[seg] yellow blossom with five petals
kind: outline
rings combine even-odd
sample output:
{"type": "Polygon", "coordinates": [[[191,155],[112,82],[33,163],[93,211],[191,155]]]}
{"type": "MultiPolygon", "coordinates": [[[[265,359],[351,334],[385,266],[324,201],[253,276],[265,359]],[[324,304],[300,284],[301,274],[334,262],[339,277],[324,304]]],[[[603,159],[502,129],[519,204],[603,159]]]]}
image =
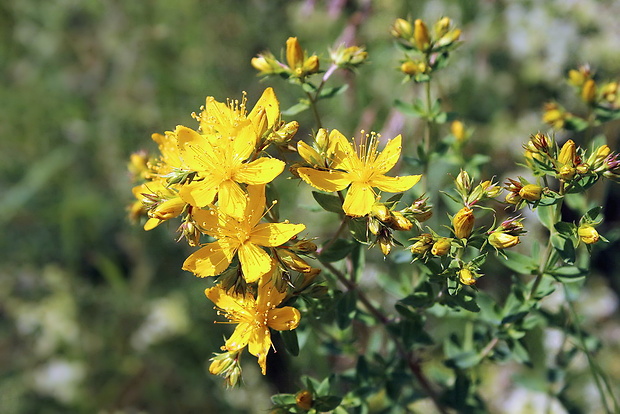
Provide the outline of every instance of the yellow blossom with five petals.
{"type": "Polygon", "coordinates": [[[337,130],[332,130],[329,136],[330,144],[336,146],[332,158],[331,170],[327,171],[306,167],[302,167],[297,170],[300,177],[310,185],[323,191],[333,192],[342,190],[350,186],[344,200],[343,209],[348,216],[366,216],[371,210],[372,206],[378,198],[373,188],[378,188],[382,191],[394,193],[406,191],[415,185],[420,179],[422,175],[413,175],[397,177],[386,176],[385,174],[393,168],[400,157],[402,137],[399,135],[393,139],[388,141],[382,152],[378,151],[378,136],[374,134],[367,135],[363,143],[356,147],[337,130]]]}
{"type": "Polygon", "coordinates": [[[279,293],[271,281],[271,277],[263,277],[260,282],[256,299],[249,292],[245,296],[229,294],[219,285],[205,290],[205,294],[224,314],[231,322],[238,324],[230,338],[225,343],[226,350],[230,352],[239,351],[247,346],[250,353],[258,358],[258,362],[264,376],[266,373],[266,360],[268,352],[272,345],[269,328],[280,331],[296,329],[300,320],[300,314],[298,310],[289,306],[276,308],[286,298],[286,293],[279,293]]]}
{"type": "Polygon", "coordinates": [[[213,237],[217,240],[207,244],[187,258],[183,265],[183,269],[190,271],[201,277],[220,275],[230,264],[235,256],[238,255],[244,277],[248,283],[255,282],[263,275],[270,271],[272,265],[270,255],[260,247],[278,247],[306,228],[304,224],[279,223],[259,223],[264,213],[266,200],[264,185],[248,186],[249,198],[242,218],[236,218],[226,213],[220,208],[213,208],[209,210],[199,210],[194,213],[193,217],[198,226],[208,235],[213,237]]]}

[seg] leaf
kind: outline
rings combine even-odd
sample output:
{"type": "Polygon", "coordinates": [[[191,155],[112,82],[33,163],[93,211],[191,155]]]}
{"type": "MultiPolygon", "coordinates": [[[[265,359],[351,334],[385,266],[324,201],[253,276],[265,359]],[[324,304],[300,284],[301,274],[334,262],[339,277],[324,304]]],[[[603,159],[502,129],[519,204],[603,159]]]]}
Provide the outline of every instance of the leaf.
{"type": "Polygon", "coordinates": [[[313,409],[319,412],[326,412],[331,411],[335,409],[341,404],[342,398],[337,396],[332,396],[331,395],[327,396],[319,397],[314,400],[313,409]]]}
{"type": "Polygon", "coordinates": [[[565,222],[558,222],[554,226],[558,233],[568,238],[573,237],[576,233],[576,227],[574,224],[565,222]]]}
{"type": "Polygon", "coordinates": [[[366,244],[369,242],[368,237],[368,233],[366,220],[357,218],[348,220],[349,229],[352,235],[359,243],[366,244]]]}
{"type": "Polygon", "coordinates": [[[337,239],[321,251],[319,258],[323,261],[328,262],[335,262],[341,260],[350,254],[353,250],[357,244],[354,240],[337,239]]]}
{"type": "Polygon", "coordinates": [[[342,330],[346,329],[350,325],[351,321],[354,317],[357,309],[357,294],[355,290],[352,290],[345,293],[340,299],[337,304],[336,311],[336,319],[338,327],[342,330]]]}
{"type": "Polygon", "coordinates": [[[551,237],[551,242],[553,246],[565,263],[572,264],[576,261],[576,253],[574,244],[572,239],[560,234],[555,233],[551,237]]]}
{"type": "Polygon", "coordinates": [[[295,405],[296,403],[295,395],[291,394],[276,394],[271,396],[271,401],[276,405],[295,405]]]}
{"type": "Polygon", "coordinates": [[[586,268],[580,268],[576,266],[563,266],[549,272],[548,273],[559,281],[566,283],[576,282],[580,281],[584,278],[589,274],[589,270],[586,268]]]}
{"type": "Polygon", "coordinates": [[[603,219],[602,208],[601,206],[597,206],[586,212],[581,221],[596,225],[601,223],[603,219]]]}
{"type": "Polygon", "coordinates": [[[332,194],[328,194],[316,191],[311,191],[314,198],[321,207],[327,211],[338,213],[343,213],[342,202],[339,197],[332,194]]]}
{"type": "Polygon", "coordinates": [[[544,227],[545,227],[549,230],[552,230],[555,223],[555,215],[556,207],[552,205],[548,205],[546,206],[539,206],[536,211],[537,211],[540,220],[544,227]]]}
{"type": "Polygon", "coordinates": [[[518,273],[523,275],[532,274],[537,270],[538,266],[536,259],[532,257],[528,256],[512,251],[504,251],[507,260],[504,262],[505,266],[518,273]]]}
{"type": "Polygon", "coordinates": [[[419,117],[426,118],[427,114],[424,103],[418,98],[413,104],[406,103],[400,100],[395,100],[394,107],[405,114],[414,116],[419,117]]]}
{"type": "Polygon", "coordinates": [[[319,95],[318,99],[328,99],[343,93],[343,92],[347,90],[348,86],[348,84],[344,84],[336,87],[330,87],[322,89],[319,95]]]}
{"type": "Polygon", "coordinates": [[[298,356],[300,351],[299,346],[296,330],[285,330],[280,332],[284,345],[285,349],[293,356],[298,356]]]}
{"type": "Polygon", "coordinates": [[[465,352],[461,352],[446,360],[446,365],[453,368],[466,369],[478,365],[481,359],[480,355],[476,352],[472,351],[467,351],[465,352]]]}
{"type": "Polygon", "coordinates": [[[283,114],[281,115],[290,116],[294,116],[306,110],[310,107],[308,102],[302,101],[281,112],[283,114]]]}

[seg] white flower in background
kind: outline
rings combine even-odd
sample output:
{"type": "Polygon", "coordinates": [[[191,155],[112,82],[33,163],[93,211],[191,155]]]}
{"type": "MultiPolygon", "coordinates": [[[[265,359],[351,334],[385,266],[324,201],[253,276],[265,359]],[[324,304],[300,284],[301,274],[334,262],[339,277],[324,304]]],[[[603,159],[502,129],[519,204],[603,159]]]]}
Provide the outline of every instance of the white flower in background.
{"type": "Polygon", "coordinates": [[[71,361],[60,359],[52,359],[33,372],[33,383],[34,389],[41,393],[51,396],[62,402],[67,403],[73,401],[79,392],[79,386],[82,382],[85,374],[85,368],[81,362],[71,361]]]}
{"type": "Polygon", "coordinates": [[[131,344],[137,350],[141,351],[161,341],[171,337],[185,333],[189,328],[189,321],[185,301],[183,297],[179,295],[173,294],[166,297],[156,299],[151,302],[149,312],[143,323],[135,332],[131,338],[131,344]]]}

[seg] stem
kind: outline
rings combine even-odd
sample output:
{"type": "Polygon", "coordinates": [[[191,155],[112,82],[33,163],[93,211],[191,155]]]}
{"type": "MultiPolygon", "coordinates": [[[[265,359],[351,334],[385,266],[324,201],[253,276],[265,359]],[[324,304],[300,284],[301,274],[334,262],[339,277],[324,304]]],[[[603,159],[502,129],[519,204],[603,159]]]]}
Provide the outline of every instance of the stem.
{"type": "Polygon", "coordinates": [[[318,112],[317,103],[315,97],[313,97],[309,92],[305,92],[310,102],[310,106],[314,116],[316,124],[317,124],[317,129],[323,128],[322,127],[322,125],[319,113],[318,112]]]}
{"type": "Polygon", "coordinates": [[[585,340],[582,329],[579,325],[578,317],[566,285],[562,283],[566,300],[570,313],[571,319],[573,319],[573,325],[577,333],[580,345],[587,358],[588,363],[591,374],[595,382],[601,401],[606,413],[611,414],[612,412],[609,406],[606,397],[601,380],[605,383],[605,386],[614,404],[615,409],[613,412],[618,412],[618,404],[608,382],[604,377],[603,379],[600,370],[586,346],[585,340]]]}
{"type": "Polygon", "coordinates": [[[330,263],[321,261],[324,266],[337,277],[337,278],[345,287],[349,291],[356,291],[358,299],[375,319],[383,325],[386,331],[394,343],[401,358],[406,361],[409,368],[426,394],[430,397],[438,411],[442,414],[449,414],[441,403],[437,393],[423,371],[419,359],[412,353],[407,351],[399,338],[388,329],[390,321],[388,317],[381,312],[378,308],[374,306],[363,292],[357,289],[357,285],[351,281],[339,270],[330,263]]]}

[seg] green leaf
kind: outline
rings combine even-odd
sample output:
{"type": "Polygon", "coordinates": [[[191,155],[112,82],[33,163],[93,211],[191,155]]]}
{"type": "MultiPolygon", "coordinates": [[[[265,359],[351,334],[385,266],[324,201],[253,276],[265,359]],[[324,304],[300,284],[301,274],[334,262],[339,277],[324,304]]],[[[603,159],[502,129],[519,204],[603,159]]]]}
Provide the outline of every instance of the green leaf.
{"type": "Polygon", "coordinates": [[[310,107],[308,103],[304,101],[300,101],[300,102],[281,112],[283,116],[294,116],[306,110],[310,107]]]}
{"type": "Polygon", "coordinates": [[[299,356],[299,345],[296,330],[285,330],[280,332],[281,336],[286,350],[293,356],[299,356]]]}
{"type": "Polygon", "coordinates": [[[564,283],[569,283],[578,282],[584,279],[589,273],[589,269],[585,268],[580,268],[576,266],[563,266],[565,267],[560,267],[552,271],[548,272],[551,276],[564,283]]]}
{"type": "Polygon", "coordinates": [[[342,207],[342,203],[339,197],[332,194],[328,194],[316,191],[311,191],[314,198],[321,207],[327,211],[338,213],[343,213],[342,207]]]}
{"type": "Polygon", "coordinates": [[[553,205],[549,205],[547,206],[539,206],[536,210],[538,214],[540,220],[544,227],[545,227],[549,230],[552,230],[555,223],[555,217],[556,207],[553,205]]]}
{"type": "Polygon", "coordinates": [[[271,396],[271,400],[273,404],[280,405],[295,405],[296,403],[295,395],[291,394],[276,394],[271,396]]]}
{"type": "Polygon", "coordinates": [[[427,117],[427,112],[424,104],[420,99],[416,99],[416,101],[412,104],[404,102],[400,100],[396,100],[394,103],[394,107],[405,114],[423,118],[427,117]]]}
{"type": "Polygon", "coordinates": [[[359,243],[366,244],[369,242],[368,236],[367,223],[365,219],[361,218],[357,218],[353,219],[349,219],[348,222],[349,229],[352,235],[359,243]]]}
{"type": "Polygon", "coordinates": [[[466,351],[457,354],[447,360],[446,361],[446,365],[453,368],[466,369],[478,365],[481,360],[479,353],[472,351],[466,351]]]}
{"type": "Polygon", "coordinates": [[[576,226],[572,223],[562,222],[558,222],[554,226],[558,233],[568,238],[572,237],[576,235],[576,226]]]}
{"type": "Polygon", "coordinates": [[[574,244],[572,239],[560,234],[555,233],[551,237],[551,242],[553,246],[565,263],[572,264],[576,261],[576,253],[574,244]]]}
{"type": "Polygon", "coordinates": [[[334,87],[330,87],[322,89],[320,93],[318,98],[321,99],[328,99],[340,94],[347,90],[348,86],[348,84],[344,84],[339,86],[334,87]]]}
{"type": "Polygon", "coordinates": [[[308,93],[312,93],[316,91],[317,89],[317,88],[314,84],[306,82],[305,82],[301,84],[303,90],[308,93]]]}
{"type": "Polygon", "coordinates": [[[319,258],[323,261],[328,262],[335,262],[341,260],[349,255],[357,244],[355,241],[351,240],[341,239],[337,239],[332,243],[321,251],[319,258]]]}
{"type": "Polygon", "coordinates": [[[504,252],[507,259],[503,264],[507,267],[516,272],[523,275],[532,274],[537,270],[538,264],[536,258],[524,255],[510,250],[504,252]]]}
{"type": "Polygon", "coordinates": [[[357,309],[357,294],[355,290],[352,290],[345,293],[340,299],[337,304],[336,315],[337,323],[338,327],[342,330],[346,329],[350,324],[356,313],[357,309]]]}
{"type": "Polygon", "coordinates": [[[602,208],[601,206],[597,206],[586,212],[581,221],[582,222],[586,222],[591,224],[596,225],[601,223],[603,219],[602,208]]]}
{"type": "Polygon", "coordinates": [[[326,412],[331,411],[337,408],[340,404],[342,400],[341,397],[329,395],[330,396],[325,396],[316,398],[314,402],[313,407],[317,412],[326,412]]]}

